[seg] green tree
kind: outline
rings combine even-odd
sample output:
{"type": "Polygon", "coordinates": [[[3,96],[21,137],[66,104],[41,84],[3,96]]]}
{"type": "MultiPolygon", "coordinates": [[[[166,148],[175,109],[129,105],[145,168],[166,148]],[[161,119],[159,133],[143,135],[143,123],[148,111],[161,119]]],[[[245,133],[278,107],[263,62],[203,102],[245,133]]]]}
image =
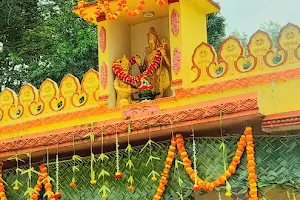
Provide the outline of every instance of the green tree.
{"type": "Polygon", "coordinates": [[[225,18],[219,13],[212,13],[214,14],[209,14],[207,17],[207,26],[208,42],[211,46],[212,45],[215,49],[217,53],[225,37],[225,27],[226,29],[225,18]]]}
{"type": "MultiPolygon", "coordinates": [[[[81,78],[88,69],[92,68],[97,69],[98,63],[97,34],[97,28],[95,25],[88,23],[73,13],[71,8],[76,5],[77,0],[10,0],[10,1],[0,1],[1,11],[0,16],[0,40],[3,44],[2,52],[0,52],[0,86],[9,87],[17,92],[23,83],[29,82],[38,88],[46,78],[50,78],[59,83],[65,75],[69,73],[81,78]]],[[[219,14],[211,14],[207,16],[208,24],[208,42],[218,50],[225,35],[225,19],[219,14]]]]}
{"type": "Polygon", "coordinates": [[[0,41],[2,44],[2,49],[0,53],[0,86],[8,86],[14,89],[19,88],[22,83],[26,80],[27,68],[19,54],[19,50],[23,48],[22,36],[26,30],[36,26],[40,23],[39,13],[38,6],[38,0],[29,0],[25,1],[13,0],[8,1],[0,1],[0,41]]]}

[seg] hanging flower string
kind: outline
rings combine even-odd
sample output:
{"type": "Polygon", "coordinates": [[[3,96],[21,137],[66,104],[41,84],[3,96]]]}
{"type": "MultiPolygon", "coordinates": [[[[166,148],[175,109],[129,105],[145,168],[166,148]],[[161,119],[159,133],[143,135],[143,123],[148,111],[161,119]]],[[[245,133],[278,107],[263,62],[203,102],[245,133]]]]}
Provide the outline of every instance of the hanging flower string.
{"type": "MultiPolygon", "coordinates": [[[[141,81],[144,77],[148,77],[154,73],[158,68],[160,64],[161,60],[161,52],[159,51],[157,51],[154,59],[149,68],[141,74],[137,76],[132,76],[125,72],[123,70],[120,62],[114,62],[112,68],[114,73],[123,81],[129,84],[131,84],[140,83],[141,81]]],[[[135,57],[132,57],[130,60],[131,65],[135,64],[136,62],[135,57]]]]}
{"type": "Polygon", "coordinates": [[[194,131],[192,128],[193,132],[192,134],[193,142],[193,153],[194,165],[195,179],[194,183],[193,188],[194,191],[198,191],[202,188],[198,185],[198,181],[197,164],[196,151],[195,136],[194,131]]]}
{"type": "Polygon", "coordinates": [[[251,127],[247,127],[244,133],[246,137],[246,141],[247,145],[246,149],[247,151],[248,171],[248,176],[249,194],[249,200],[258,200],[257,185],[256,181],[257,181],[256,171],[255,166],[256,168],[255,156],[254,145],[254,141],[252,129],[251,127]]]}
{"type": "Polygon", "coordinates": [[[116,131],[116,170],[115,177],[116,179],[120,179],[122,177],[122,173],[120,171],[120,167],[119,158],[120,160],[119,155],[119,150],[118,135],[116,131]]]}
{"type": "Polygon", "coordinates": [[[149,133],[149,137],[148,141],[141,150],[140,153],[141,153],[146,149],[148,148],[149,150],[149,157],[146,164],[147,167],[150,163],[152,169],[150,173],[147,178],[151,177],[151,179],[153,182],[157,181],[157,177],[159,177],[159,173],[158,172],[154,170],[154,167],[153,160],[160,160],[160,158],[158,157],[153,156],[152,153],[152,145],[154,145],[159,148],[160,148],[160,146],[152,140],[150,135],[149,133]]]}
{"type": "Polygon", "coordinates": [[[82,158],[80,156],[76,155],[75,142],[75,136],[73,133],[73,157],[72,155],[73,165],[72,169],[73,175],[72,180],[70,184],[70,187],[75,188],[77,187],[76,180],[76,171],[79,171],[79,168],[78,168],[76,163],[78,162],[82,162],[82,158]]]}
{"type": "MultiPolygon", "coordinates": [[[[105,160],[109,160],[109,158],[108,156],[104,154],[104,127],[102,123],[101,140],[101,153],[98,159],[99,162],[101,159],[101,167],[102,169],[98,176],[98,179],[102,178],[104,182],[104,180],[106,176],[109,177],[110,175],[110,173],[104,169],[104,162],[105,160]]],[[[110,193],[110,189],[108,187],[106,183],[104,184],[103,184],[98,193],[99,195],[100,193],[102,194],[102,198],[106,198],[108,197],[108,193],[110,193]]]]}
{"type": "Polygon", "coordinates": [[[133,186],[134,182],[134,179],[132,174],[132,170],[134,167],[131,157],[131,155],[133,151],[132,147],[130,143],[130,139],[131,127],[129,123],[128,125],[128,130],[127,137],[128,143],[127,147],[125,151],[126,152],[128,153],[128,160],[126,164],[126,167],[128,167],[130,172],[130,176],[129,176],[128,181],[129,185],[128,188],[129,191],[134,191],[135,189],[134,184],[133,186]]]}
{"type": "Polygon", "coordinates": [[[172,166],[173,162],[175,158],[176,142],[175,137],[172,137],[171,141],[171,145],[169,147],[167,156],[165,162],[165,166],[161,175],[161,178],[159,182],[159,185],[156,192],[154,197],[153,200],[159,200],[161,199],[164,192],[168,183],[169,173],[172,166]]]}
{"type": "Polygon", "coordinates": [[[95,140],[95,136],[93,126],[91,123],[91,128],[92,128],[91,132],[84,136],[85,138],[88,137],[90,138],[90,151],[91,155],[90,166],[90,182],[93,186],[94,185],[98,182],[97,181],[95,178],[95,175],[94,164],[96,161],[95,156],[93,152],[93,144],[95,140]]]}
{"type": "Polygon", "coordinates": [[[19,173],[23,171],[19,168],[19,161],[23,162],[24,164],[25,162],[25,161],[19,158],[18,155],[16,155],[12,157],[7,160],[15,160],[16,162],[16,180],[13,182],[12,187],[13,185],[13,190],[19,190],[22,185],[20,181],[19,180],[19,173]]]}
{"type": "Polygon", "coordinates": [[[6,194],[5,185],[7,185],[7,183],[3,180],[3,176],[2,172],[3,172],[2,170],[3,166],[3,162],[0,162],[0,196],[1,200],[8,200],[6,194]]]}
{"type": "Polygon", "coordinates": [[[59,191],[59,158],[58,151],[58,147],[57,147],[56,162],[56,189],[55,198],[58,199],[62,197],[62,195],[59,191]]]}
{"type": "MultiPolygon", "coordinates": [[[[249,191],[249,200],[258,200],[257,189],[257,184],[256,182],[257,178],[255,169],[256,163],[255,164],[254,146],[254,142],[253,135],[251,127],[246,127],[244,134],[241,136],[237,146],[238,146],[234,157],[233,158],[231,163],[225,173],[213,181],[207,181],[202,179],[196,175],[195,171],[192,167],[192,161],[190,160],[185,148],[184,141],[182,135],[177,134],[174,140],[174,142],[177,147],[181,159],[184,164],[184,167],[187,173],[190,177],[194,183],[197,179],[198,186],[202,189],[209,191],[213,191],[215,188],[225,184],[227,179],[229,179],[232,175],[236,173],[236,169],[240,162],[242,156],[246,146],[247,148],[248,172],[248,182],[250,190],[249,191]]],[[[158,187],[157,192],[152,200],[160,200],[165,189],[166,184],[164,185],[160,183],[158,187]]],[[[169,152],[166,162],[167,161],[173,161],[169,156],[169,152]]],[[[164,168],[164,173],[169,172],[168,168],[164,168]]],[[[165,163],[167,167],[171,164],[168,162],[165,163]]],[[[172,143],[169,150],[170,151],[172,147],[172,143]]],[[[163,183],[166,183],[164,180],[163,183]]],[[[173,137],[172,142],[173,144],[173,137]]]]}

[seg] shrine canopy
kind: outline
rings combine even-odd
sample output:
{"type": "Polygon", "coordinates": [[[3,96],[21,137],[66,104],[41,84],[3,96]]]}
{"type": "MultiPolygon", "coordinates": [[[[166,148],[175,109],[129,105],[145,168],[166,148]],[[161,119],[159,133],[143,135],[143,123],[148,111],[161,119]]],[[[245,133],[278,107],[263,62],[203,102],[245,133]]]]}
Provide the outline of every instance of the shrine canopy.
{"type": "Polygon", "coordinates": [[[120,20],[130,25],[147,22],[150,21],[167,17],[169,16],[169,5],[173,3],[180,3],[181,11],[185,10],[191,12],[196,12],[206,14],[218,12],[220,8],[218,4],[211,0],[127,0],[115,0],[92,2],[79,1],[77,5],[72,11],[77,14],[86,21],[91,22],[96,24],[99,22],[106,20],[120,20]]]}

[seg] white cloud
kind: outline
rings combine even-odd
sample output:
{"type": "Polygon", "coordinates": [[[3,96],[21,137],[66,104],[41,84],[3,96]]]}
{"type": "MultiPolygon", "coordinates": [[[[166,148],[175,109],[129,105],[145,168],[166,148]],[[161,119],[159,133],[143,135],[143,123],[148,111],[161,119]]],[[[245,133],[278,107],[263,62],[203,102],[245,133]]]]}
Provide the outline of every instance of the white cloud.
{"type": "Polygon", "coordinates": [[[227,28],[228,33],[232,32],[235,29],[237,29],[241,32],[245,32],[246,34],[251,35],[257,31],[263,23],[271,20],[279,22],[281,25],[285,25],[289,22],[300,25],[300,14],[299,10],[300,6],[300,0],[284,0],[286,1],[278,0],[215,0],[220,3],[221,9],[221,14],[226,18],[227,28]]]}

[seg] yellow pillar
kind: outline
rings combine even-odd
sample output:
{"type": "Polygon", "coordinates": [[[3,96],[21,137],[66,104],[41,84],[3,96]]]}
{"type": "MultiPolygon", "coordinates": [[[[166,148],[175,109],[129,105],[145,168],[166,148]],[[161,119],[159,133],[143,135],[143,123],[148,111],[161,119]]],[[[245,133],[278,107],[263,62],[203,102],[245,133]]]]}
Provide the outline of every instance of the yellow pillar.
{"type": "Polygon", "coordinates": [[[115,106],[116,96],[115,90],[113,84],[115,76],[112,70],[112,63],[124,55],[130,55],[130,26],[118,20],[106,20],[104,21],[98,22],[98,52],[99,56],[98,57],[99,68],[100,82],[100,89],[101,93],[100,96],[100,100],[107,101],[110,108],[115,106]]]}
{"type": "Polygon", "coordinates": [[[191,72],[192,62],[192,58],[195,48],[203,42],[207,42],[207,25],[206,14],[215,12],[219,11],[218,6],[206,0],[182,0],[170,4],[169,8],[170,30],[170,46],[172,69],[172,91],[182,88],[194,87],[195,85],[191,83],[193,77],[191,72]],[[178,71],[178,62],[180,59],[179,66],[180,66],[178,71]]]}

